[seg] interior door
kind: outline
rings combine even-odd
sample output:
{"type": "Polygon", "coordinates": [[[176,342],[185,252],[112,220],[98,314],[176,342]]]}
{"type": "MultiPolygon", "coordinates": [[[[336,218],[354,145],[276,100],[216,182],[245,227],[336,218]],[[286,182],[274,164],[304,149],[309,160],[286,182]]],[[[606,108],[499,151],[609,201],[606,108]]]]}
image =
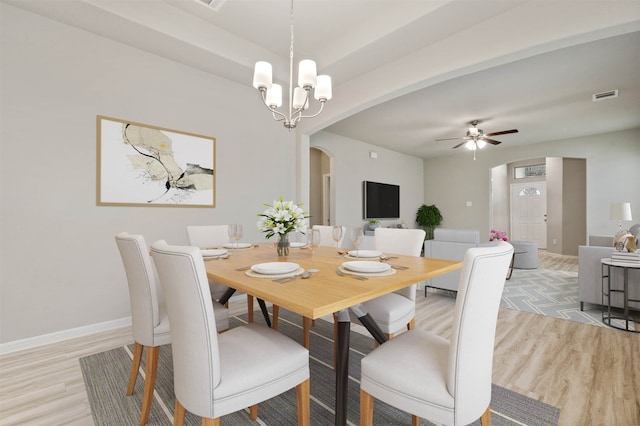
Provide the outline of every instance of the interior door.
{"type": "Polygon", "coordinates": [[[536,242],[539,249],[546,249],[547,245],[546,207],[547,201],[546,186],[546,182],[529,182],[527,183],[521,183],[511,184],[510,191],[511,219],[511,224],[510,239],[517,241],[529,241],[536,242]]]}
{"type": "Polygon", "coordinates": [[[322,190],[323,192],[322,197],[323,201],[322,210],[322,225],[329,225],[332,223],[331,220],[331,174],[323,174],[323,186],[322,190]]]}

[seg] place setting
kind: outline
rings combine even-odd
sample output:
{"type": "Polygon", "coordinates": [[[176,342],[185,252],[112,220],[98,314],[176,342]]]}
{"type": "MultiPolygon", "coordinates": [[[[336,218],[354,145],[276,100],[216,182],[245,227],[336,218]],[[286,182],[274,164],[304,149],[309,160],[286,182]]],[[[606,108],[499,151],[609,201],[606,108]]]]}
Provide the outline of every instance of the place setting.
{"type": "Polygon", "coordinates": [[[272,281],[285,282],[299,277],[304,279],[309,278],[311,274],[309,271],[305,271],[299,264],[291,262],[267,262],[250,266],[245,270],[245,274],[250,277],[265,279],[271,279],[272,281]]]}
{"type": "Polygon", "coordinates": [[[362,260],[360,261],[350,261],[342,263],[338,268],[337,271],[339,275],[350,275],[356,277],[379,277],[390,276],[396,274],[396,270],[390,264],[378,261],[368,260],[362,260]]]}
{"type": "Polygon", "coordinates": [[[227,249],[200,249],[201,254],[204,261],[213,260],[227,259],[231,255],[227,249]]]}

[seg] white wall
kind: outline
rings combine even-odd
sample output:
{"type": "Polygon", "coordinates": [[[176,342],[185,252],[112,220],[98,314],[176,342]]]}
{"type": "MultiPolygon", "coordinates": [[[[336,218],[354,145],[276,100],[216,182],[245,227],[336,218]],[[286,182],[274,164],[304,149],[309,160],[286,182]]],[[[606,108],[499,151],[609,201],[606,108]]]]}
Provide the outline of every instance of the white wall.
{"type": "Polygon", "coordinates": [[[424,187],[422,159],[372,145],[356,140],[347,138],[327,132],[319,132],[311,136],[311,146],[319,148],[330,156],[334,158],[333,182],[336,193],[336,223],[347,227],[360,226],[366,223],[362,213],[362,181],[366,180],[399,185],[400,189],[400,220],[382,220],[380,225],[385,226],[402,222],[406,227],[415,228],[415,213],[423,201],[424,187]],[[377,151],[378,159],[369,158],[369,151],[377,151]]]}
{"type": "Polygon", "coordinates": [[[475,162],[470,151],[467,156],[452,156],[425,160],[425,203],[436,203],[443,215],[442,227],[477,229],[481,230],[481,239],[488,239],[490,227],[490,190],[491,168],[507,163],[538,157],[565,157],[586,159],[587,211],[587,234],[599,234],[612,235],[617,229],[617,225],[608,219],[611,202],[631,202],[634,223],[640,222],[640,129],[633,130],[537,144],[522,147],[510,147],[506,144],[496,147],[489,147],[478,152],[475,162]],[[466,207],[466,201],[472,201],[472,207],[466,207]]]}
{"type": "Polygon", "coordinates": [[[1,3],[1,81],[0,114],[2,121],[0,137],[0,344],[114,320],[130,316],[126,280],[113,236],[121,231],[143,234],[149,243],[161,238],[175,244],[186,244],[185,225],[192,224],[244,223],[246,240],[263,240],[256,227],[257,214],[264,209],[263,204],[281,196],[292,200],[297,192],[295,135],[273,121],[251,85],[251,74],[246,77],[247,85],[239,85],[1,3]],[[104,115],[217,138],[217,208],[120,207],[96,206],[96,115],[104,115]]]}

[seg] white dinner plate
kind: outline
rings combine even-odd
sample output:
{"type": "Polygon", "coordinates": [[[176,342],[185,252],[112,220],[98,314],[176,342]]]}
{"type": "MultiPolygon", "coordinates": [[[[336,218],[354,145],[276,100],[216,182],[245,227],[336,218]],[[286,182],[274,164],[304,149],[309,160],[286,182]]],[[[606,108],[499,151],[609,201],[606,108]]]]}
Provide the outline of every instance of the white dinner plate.
{"type": "Polygon", "coordinates": [[[241,243],[227,243],[222,246],[229,249],[245,249],[250,247],[253,245],[250,243],[245,243],[239,242],[241,243]]]}
{"type": "Polygon", "coordinates": [[[392,266],[386,263],[370,261],[352,261],[350,262],[345,262],[341,265],[347,269],[355,272],[372,273],[384,272],[390,269],[392,266]]]}
{"type": "Polygon", "coordinates": [[[290,247],[293,248],[298,248],[303,247],[307,244],[300,242],[290,242],[290,247]]]}
{"type": "Polygon", "coordinates": [[[366,258],[374,258],[378,257],[382,255],[382,252],[374,250],[352,250],[348,252],[349,256],[353,257],[366,258]]]}
{"type": "Polygon", "coordinates": [[[228,250],[224,249],[200,249],[201,253],[203,257],[215,257],[224,255],[228,253],[228,250]]]}
{"type": "Polygon", "coordinates": [[[251,266],[251,270],[259,274],[272,275],[284,274],[296,271],[300,266],[296,263],[288,262],[270,262],[258,264],[251,266]]]}

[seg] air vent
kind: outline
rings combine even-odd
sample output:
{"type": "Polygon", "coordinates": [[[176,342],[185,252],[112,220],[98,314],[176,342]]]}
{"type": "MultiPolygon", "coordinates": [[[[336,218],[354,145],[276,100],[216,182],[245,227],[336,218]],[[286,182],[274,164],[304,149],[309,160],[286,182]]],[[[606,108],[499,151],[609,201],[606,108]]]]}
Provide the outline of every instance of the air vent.
{"type": "Polygon", "coordinates": [[[220,9],[226,1],[227,0],[195,0],[196,2],[204,4],[216,11],[219,11],[220,9]]]}
{"type": "Polygon", "coordinates": [[[611,91],[607,91],[598,93],[592,95],[593,102],[613,98],[617,98],[618,96],[618,90],[609,90],[611,91]]]}

